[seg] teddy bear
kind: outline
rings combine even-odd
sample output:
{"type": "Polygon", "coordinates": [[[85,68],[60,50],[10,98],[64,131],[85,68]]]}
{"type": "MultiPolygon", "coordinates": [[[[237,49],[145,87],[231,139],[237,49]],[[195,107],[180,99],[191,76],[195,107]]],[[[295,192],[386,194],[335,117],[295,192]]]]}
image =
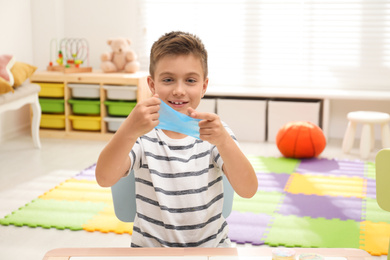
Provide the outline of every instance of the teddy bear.
{"type": "Polygon", "coordinates": [[[109,39],[107,42],[110,47],[111,47],[112,51],[107,53],[103,53],[101,56],[101,60],[102,62],[100,68],[105,72],[118,72],[123,71],[129,73],[133,73],[139,71],[140,64],[137,60],[137,54],[132,50],[130,48],[131,41],[126,38],[116,38],[114,39],[109,39]]]}

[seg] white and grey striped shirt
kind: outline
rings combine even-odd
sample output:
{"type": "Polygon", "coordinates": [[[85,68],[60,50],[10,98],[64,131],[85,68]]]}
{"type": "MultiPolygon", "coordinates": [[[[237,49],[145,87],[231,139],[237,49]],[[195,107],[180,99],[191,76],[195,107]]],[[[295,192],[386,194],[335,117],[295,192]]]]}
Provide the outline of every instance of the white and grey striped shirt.
{"type": "MultiPolygon", "coordinates": [[[[141,137],[137,141],[129,155],[132,162],[131,170],[134,170],[136,185],[136,194],[137,212],[134,222],[132,241],[132,247],[230,247],[230,242],[228,235],[228,226],[222,214],[223,196],[222,168],[223,162],[216,147],[210,143],[188,136],[182,139],[172,139],[165,135],[161,129],[153,129],[152,131],[141,137]]],[[[235,138],[231,130],[224,124],[228,132],[235,138]]]]}

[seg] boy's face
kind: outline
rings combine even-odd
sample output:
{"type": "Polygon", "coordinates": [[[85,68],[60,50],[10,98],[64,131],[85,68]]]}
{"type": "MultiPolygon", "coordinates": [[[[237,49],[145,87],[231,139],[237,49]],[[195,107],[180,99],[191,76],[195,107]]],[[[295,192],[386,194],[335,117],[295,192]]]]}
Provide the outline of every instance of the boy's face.
{"type": "Polygon", "coordinates": [[[199,104],[201,99],[206,91],[208,84],[208,79],[204,79],[204,75],[200,59],[191,54],[190,55],[170,56],[165,56],[157,62],[155,70],[154,77],[149,76],[148,79],[149,88],[153,94],[158,94],[161,100],[162,100],[176,110],[187,115],[187,110],[190,106],[195,110],[199,104]]]}

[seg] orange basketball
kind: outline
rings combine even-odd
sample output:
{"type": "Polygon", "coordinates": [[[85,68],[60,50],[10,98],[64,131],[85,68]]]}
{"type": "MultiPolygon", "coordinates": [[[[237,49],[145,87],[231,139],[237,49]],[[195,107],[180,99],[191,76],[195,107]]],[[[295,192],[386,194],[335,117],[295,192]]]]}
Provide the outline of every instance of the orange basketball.
{"type": "Polygon", "coordinates": [[[278,132],[276,139],[276,143],[279,150],[285,157],[296,158],[308,158],[315,157],[322,153],[325,148],[326,144],[326,140],[322,130],[316,125],[310,122],[297,121],[299,122],[292,122],[288,123],[281,128],[278,132]]]}

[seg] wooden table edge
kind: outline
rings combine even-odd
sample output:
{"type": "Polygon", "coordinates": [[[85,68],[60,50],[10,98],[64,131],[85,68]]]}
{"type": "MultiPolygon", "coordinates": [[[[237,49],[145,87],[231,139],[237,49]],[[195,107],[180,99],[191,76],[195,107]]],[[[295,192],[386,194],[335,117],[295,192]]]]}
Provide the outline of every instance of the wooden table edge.
{"type": "MultiPolygon", "coordinates": [[[[125,256],[202,256],[200,255],[209,256],[234,256],[238,255],[243,256],[272,256],[272,248],[242,248],[238,247],[236,248],[60,248],[51,250],[46,253],[43,260],[63,260],[78,256],[125,256]]],[[[372,256],[365,251],[360,249],[346,248],[294,248],[298,254],[305,253],[317,253],[327,257],[344,257],[350,260],[367,260],[372,256]]]]}

